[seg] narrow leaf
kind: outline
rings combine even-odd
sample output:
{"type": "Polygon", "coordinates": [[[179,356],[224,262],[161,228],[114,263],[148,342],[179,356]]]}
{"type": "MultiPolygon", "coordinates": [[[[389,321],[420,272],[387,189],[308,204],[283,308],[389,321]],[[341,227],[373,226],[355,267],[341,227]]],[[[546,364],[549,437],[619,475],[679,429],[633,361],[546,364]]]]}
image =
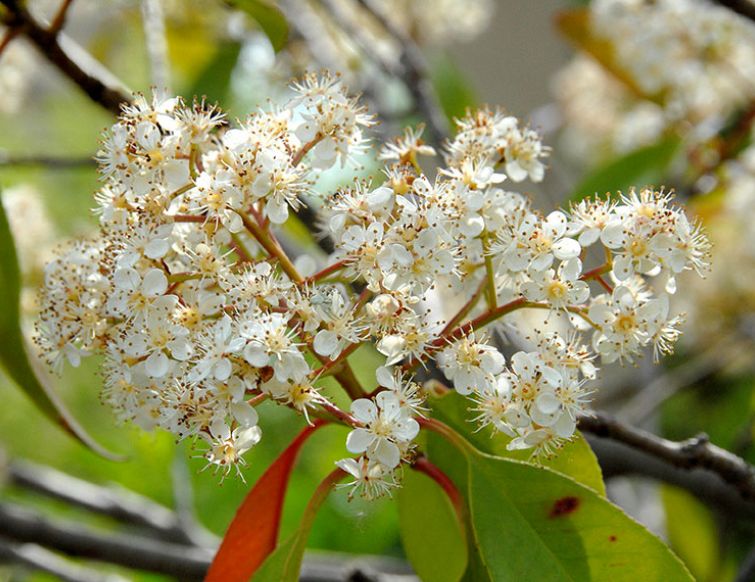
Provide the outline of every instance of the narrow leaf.
{"type": "Polygon", "coordinates": [[[401,537],[405,552],[416,573],[422,581],[453,582],[460,580],[466,569],[468,560],[466,534],[460,523],[453,506],[444,492],[432,479],[416,471],[406,471],[397,496],[401,537]]]}
{"type": "Polygon", "coordinates": [[[636,149],[601,166],[588,175],[576,186],[572,195],[568,200],[576,202],[590,196],[603,196],[607,193],[611,193],[628,190],[631,186],[642,187],[648,185],[659,187],[667,176],[669,167],[681,148],[682,142],[677,136],[670,136],[654,144],[636,149]]]}
{"type": "Polygon", "coordinates": [[[449,55],[441,54],[432,61],[431,80],[443,111],[449,120],[461,117],[465,115],[467,108],[472,108],[477,105],[478,99],[471,87],[470,81],[465,74],[452,59],[449,55]]]}
{"type": "Polygon", "coordinates": [[[215,55],[200,73],[189,92],[189,97],[207,97],[209,102],[218,102],[224,109],[228,107],[230,85],[233,71],[237,62],[241,47],[239,41],[225,41],[220,44],[215,55]]]}
{"type": "Polygon", "coordinates": [[[288,24],[282,12],[277,8],[272,0],[230,0],[230,4],[238,9],[243,11],[257,22],[270,41],[273,47],[276,52],[280,51],[285,45],[287,41],[289,31],[288,24]]]}
{"type": "Polygon", "coordinates": [[[292,442],[257,481],[240,506],[224,537],[204,582],[246,582],[266,559],[276,548],[284,500],[289,478],[300,449],[312,433],[325,423],[317,419],[312,426],[307,426],[292,442]]]}
{"type": "Polygon", "coordinates": [[[4,205],[0,202],[0,282],[0,338],[0,362],[9,376],[24,392],[44,414],[94,452],[110,460],[123,460],[123,457],[110,452],[97,443],[77,422],[59,397],[53,390],[45,371],[30,355],[22,332],[19,302],[21,289],[21,277],[13,238],[5,211],[4,205]]]}
{"type": "Polygon", "coordinates": [[[257,582],[298,582],[304,553],[308,537],[318,510],[336,483],[345,477],[346,473],[340,469],[336,469],[323,480],[314,493],[306,508],[298,529],[284,542],[280,544],[255,573],[253,580],[257,582]]]}

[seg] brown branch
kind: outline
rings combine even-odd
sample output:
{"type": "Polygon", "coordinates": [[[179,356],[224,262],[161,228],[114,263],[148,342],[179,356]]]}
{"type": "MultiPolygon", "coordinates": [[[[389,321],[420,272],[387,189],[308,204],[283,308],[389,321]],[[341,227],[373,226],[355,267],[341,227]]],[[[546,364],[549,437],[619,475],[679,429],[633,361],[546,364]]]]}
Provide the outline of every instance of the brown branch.
{"type": "Polygon", "coordinates": [[[59,31],[49,29],[41,25],[29,12],[19,0],[0,0],[0,2],[7,10],[4,24],[11,29],[17,29],[35,45],[51,63],[55,65],[60,71],[83,90],[91,99],[116,115],[120,113],[122,105],[130,101],[130,97],[118,88],[109,84],[88,72],[63,49],[59,41],[59,31]]]}
{"type": "Polygon", "coordinates": [[[744,460],[726,450],[711,443],[705,434],[680,442],[671,441],[648,432],[625,424],[608,415],[601,413],[595,413],[591,416],[585,415],[580,417],[578,425],[581,431],[603,438],[619,442],[679,469],[687,470],[702,469],[716,475],[723,481],[734,488],[744,500],[750,502],[755,501],[755,468],[744,460]]]}

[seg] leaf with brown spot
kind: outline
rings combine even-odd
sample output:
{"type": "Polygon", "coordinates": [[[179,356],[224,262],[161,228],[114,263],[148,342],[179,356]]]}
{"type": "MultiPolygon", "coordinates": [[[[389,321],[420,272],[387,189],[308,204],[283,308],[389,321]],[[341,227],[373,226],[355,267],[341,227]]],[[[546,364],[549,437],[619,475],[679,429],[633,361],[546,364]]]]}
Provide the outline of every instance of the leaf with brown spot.
{"type": "Polygon", "coordinates": [[[553,504],[548,517],[555,518],[570,514],[578,509],[580,502],[578,498],[574,496],[567,496],[556,500],[553,504]]]}

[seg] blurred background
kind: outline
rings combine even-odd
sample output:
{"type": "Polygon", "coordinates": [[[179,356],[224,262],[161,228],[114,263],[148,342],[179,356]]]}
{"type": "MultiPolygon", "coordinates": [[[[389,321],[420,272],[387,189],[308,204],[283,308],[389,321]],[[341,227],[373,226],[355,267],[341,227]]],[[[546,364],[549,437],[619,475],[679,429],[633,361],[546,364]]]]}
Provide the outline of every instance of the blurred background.
{"type": "MultiPolygon", "coordinates": [[[[755,391],[753,337],[755,322],[755,150],[751,144],[755,101],[755,23],[708,2],[559,2],[428,0],[386,0],[384,4],[398,28],[421,47],[446,117],[462,114],[466,106],[484,103],[500,105],[539,129],[552,149],[547,178],[532,195],[544,209],[579,197],[648,183],[675,189],[707,227],[714,244],[713,269],[705,281],[682,287],[673,308],[688,315],[679,352],[655,367],[649,355],[639,365],[603,374],[596,408],[610,411],[627,421],[672,439],[685,439],[704,431],[717,444],[755,462],[755,391]]],[[[380,133],[394,136],[404,124],[419,121],[405,87],[385,71],[398,59],[396,46],[348,0],[278,2],[289,26],[287,45],[275,55],[276,30],[218,0],[74,0],[67,8],[62,46],[78,58],[93,57],[127,89],[145,91],[155,84],[187,97],[205,95],[237,116],[284,94],[287,79],[306,69],[337,68],[383,117],[380,133]]],[[[249,455],[246,482],[231,477],[221,484],[187,443],[176,444],[170,435],[114,425],[112,413],[99,402],[100,383],[94,362],[87,360],[80,369],[66,371],[58,386],[60,395],[91,433],[110,449],[127,454],[130,460],[118,464],[96,457],[53,426],[8,379],[0,378],[0,499],[46,516],[109,532],[122,529],[115,521],[34,491],[35,478],[65,484],[53,470],[123,493],[124,489],[175,510],[192,532],[222,534],[248,489],[303,425],[291,411],[264,402],[265,443],[249,455]]],[[[112,123],[112,115],[90,100],[21,35],[14,38],[5,27],[0,62],[0,186],[20,253],[25,281],[23,304],[30,330],[44,262],[60,239],[85,235],[97,227],[90,210],[98,179],[92,159],[102,130],[112,123]]],[[[755,518],[705,500],[705,492],[681,488],[614,469],[607,471],[609,496],[670,543],[699,581],[733,581],[755,538],[755,518]]],[[[334,494],[320,512],[309,541],[311,549],[402,558],[395,504],[389,498],[369,503],[334,494]]],[[[313,488],[341,455],[345,431],[335,427],[319,431],[305,446],[286,501],[282,533],[293,530],[313,488]]],[[[57,580],[34,568],[0,564],[0,580],[57,580]]],[[[29,11],[41,23],[53,21],[61,0],[28,0],[29,11]]],[[[98,571],[135,580],[161,580],[160,575],[98,565],[98,571]]],[[[369,375],[380,359],[364,348],[357,354],[369,375]]],[[[375,171],[374,161],[365,159],[364,173],[375,171]]]]}

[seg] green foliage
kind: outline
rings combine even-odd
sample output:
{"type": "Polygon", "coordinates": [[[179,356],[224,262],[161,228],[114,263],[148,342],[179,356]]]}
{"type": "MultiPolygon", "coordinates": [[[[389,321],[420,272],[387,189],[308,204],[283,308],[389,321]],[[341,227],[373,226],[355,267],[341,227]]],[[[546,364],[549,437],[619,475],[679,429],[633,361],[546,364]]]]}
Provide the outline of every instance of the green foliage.
{"type": "Polygon", "coordinates": [[[664,485],[661,490],[663,504],[666,515],[666,526],[669,542],[687,565],[697,580],[713,580],[719,557],[717,528],[711,512],[690,494],[684,490],[664,485]]]}
{"type": "Polygon", "coordinates": [[[661,582],[688,581],[692,579],[684,566],[661,541],[615,506],[591,490],[549,469],[511,460],[474,453],[469,455],[469,490],[471,521],[482,559],[492,580],[596,580],[661,582]]]}
{"type": "Polygon", "coordinates": [[[276,52],[283,48],[287,42],[289,30],[287,22],[282,12],[275,6],[275,2],[271,0],[230,0],[231,5],[245,12],[258,23],[260,27],[267,36],[276,52]]]}
{"type": "MultiPolygon", "coordinates": [[[[435,417],[449,425],[462,435],[480,451],[502,457],[523,461],[527,461],[531,452],[526,450],[510,451],[505,448],[511,439],[505,435],[488,428],[477,432],[468,412],[468,401],[454,391],[442,397],[431,402],[435,417]]],[[[563,448],[557,455],[542,460],[542,465],[561,473],[598,492],[601,496],[605,496],[605,487],[597,460],[589,445],[581,434],[577,433],[574,439],[563,448]]]]}
{"type": "Polygon", "coordinates": [[[421,580],[431,582],[457,582],[467,569],[467,544],[464,532],[452,504],[443,490],[428,477],[416,471],[406,471],[400,488],[397,494],[402,542],[407,557],[421,580]]]}
{"type": "Polygon", "coordinates": [[[240,43],[236,41],[226,41],[220,44],[215,55],[201,72],[186,96],[190,99],[194,97],[206,97],[210,103],[216,102],[225,109],[228,105],[232,74],[237,62],[241,47],[240,43]]]}
{"type": "Polygon", "coordinates": [[[661,186],[671,164],[682,146],[682,141],[675,135],[666,138],[652,145],[642,147],[608,162],[600,166],[585,177],[575,188],[569,200],[575,202],[594,195],[599,196],[620,191],[625,191],[634,186],[641,187],[648,185],[661,186]]]}
{"type": "Polygon", "coordinates": [[[478,99],[469,80],[457,65],[448,55],[443,54],[434,59],[430,72],[433,85],[443,110],[449,120],[463,116],[467,109],[477,105],[478,99]]]}
{"type": "Polygon", "coordinates": [[[429,440],[429,458],[448,474],[466,494],[470,509],[469,527],[473,533],[475,545],[470,551],[469,567],[464,579],[471,581],[565,580],[658,581],[688,581],[692,579],[684,566],[662,542],[595,491],[549,468],[483,453],[469,445],[454,447],[435,434],[429,440]]]}
{"type": "Polygon", "coordinates": [[[29,357],[21,325],[19,302],[21,287],[21,278],[13,238],[3,205],[0,203],[0,277],[2,281],[0,288],[0,338],[0,360],[6,372],[44,414],[96,453],[111,458],[116,458],[92,439],[67,410],[61,400],[48,384],[39,365],[29,357]]]}

